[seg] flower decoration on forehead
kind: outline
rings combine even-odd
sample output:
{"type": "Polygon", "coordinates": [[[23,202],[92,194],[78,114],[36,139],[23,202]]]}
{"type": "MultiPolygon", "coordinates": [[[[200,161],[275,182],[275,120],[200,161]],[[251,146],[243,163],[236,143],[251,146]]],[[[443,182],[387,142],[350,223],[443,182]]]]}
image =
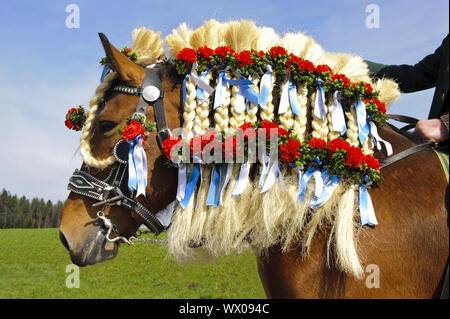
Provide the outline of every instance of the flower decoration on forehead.
{"type": "Polygon", "coordinates": [[[76,108],[70,108],[66,115],[65,120],[65,126],[70,129],[77,131],[80,131],[83,127],[85,123],[86,119],[86,114],[84,108],[80,105],[76,108]]]}
{"type": "Polygon", "coordinates": [[[140,135],[142,136],[144,144],[147,137],[150,132],[156,132],[156,123],[152,122],[146,122],[143,116],[136,115],[131,118],[127,118],[125,122],[127,126],[119,128],[118,132],[122,137],[122,141],[131,141],[140,135]]]}
{"type": "MultiPolygon", "coordinates": [[[[130,59],[131,61],[136,62],[138,58],[138,54],[130,48],[129,48],[126,46],[122,46],[121,50],[119,51],[122,53],[130,59]]],[[[103,57],[99,62],[99,64],[103,66],[107,66],[109,69],[110,67],[107,57],[103,57]]]]}

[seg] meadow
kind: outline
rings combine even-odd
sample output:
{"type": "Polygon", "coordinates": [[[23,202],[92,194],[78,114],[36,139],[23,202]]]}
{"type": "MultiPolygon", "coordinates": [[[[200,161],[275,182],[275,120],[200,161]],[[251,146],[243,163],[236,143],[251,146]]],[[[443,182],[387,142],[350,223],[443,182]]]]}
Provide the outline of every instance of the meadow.
{"type": "Polygon", "coordinates": [[[155,244],[150,245],[139,243],[131,247],[122,245],[117,256],[114,260],[96,265],[79,268],[80,288],[70,288],[66,287],[66,278],[72,273],[65,270],[71,263],[68,253],[59,241],[57,228],[47,229],[0,229],[0,299],[69,299],[92,298],[107,299],[111,298],[126,299],[164,299],[231,298],[253,299],[266,298],[258,276],[255,256],[250,253],[222,257],[207,263],[200,263],[181,265],[168,255],[165,245],[155,244]]]}

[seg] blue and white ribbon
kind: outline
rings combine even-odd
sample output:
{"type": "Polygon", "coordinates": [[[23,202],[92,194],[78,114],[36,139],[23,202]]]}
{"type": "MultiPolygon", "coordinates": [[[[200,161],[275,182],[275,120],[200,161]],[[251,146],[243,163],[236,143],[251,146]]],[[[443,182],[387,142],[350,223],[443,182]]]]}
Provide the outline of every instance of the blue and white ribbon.
{"type": "Polygon", "coordinates": [[[198,76],[196,71],[197,65],[198,64],[194,63],[191,69],[191,70],[185,77],[182,84],[182,88],[183,102],[187,101],[186,100],[187,93],[186,92],[186,84],[189,78],[193,78],[191,79],[196,83],[197,87],[197,94],[196,92],[197,98],[201,101],[205,100],[209,95],[211,95],[214,90],[205,80],[206,76],[207,76],[208,70],[204,71],[200,76],[198,76]]]}
{"type": "Polygon", "coordinates": [[[289,78],[289,79],[283,86],[280,101],[278,113],[282,114],[286,112],[289,106],[291,107],[293,113],[298,116],[300,115],[300,110],[299,112],[300,107],[298,102],[296,85],[292,82],[291,78],[289,78]]]}
{"type": "Polygon", "coordinates": [[[185,194],[187,182],[189,175],[189,165],[187,164],[181,163],[178,168],[178,178],[177,193],[176,197],[178,201],[181,201],[185,196],[185,194]]]}
{"type": "Polygon", "coordinates": [[[312,167],[309,169],[304,173],[302,175],[299,180],[299,186],[298,197],[301,202],[303,202],[305,199],[305,195],[307,186],[309,181],[311,177],[317,169],[317,168],[312,167]]]}
{"type": "Polygon", "coordinates": [[[189,180],[186,186],[184,198],[180,201],[180,205],[184,208],[186,208],[193,194],[200,176],[200,165],[201,164],[198,163],[194,164],[192,172],[191,172],[189,180]]]}
{"type": "Polygon", "coordinates": [[[261,78],[260,83],[260,96],[258,105],[259,104],[263,110],[266,106],[267,101],[272,87],[272,73],[273,73],[272,69],[270,65],[267,66],[267,71],[265,72],[261,78]]]}
{"type": "Polygon", "coordinates": [[[378,133],[376,125],[371,121],[369,121],[370,129],[370,133],[374,139],[375,140],[375,144],[378,150],[380,151],[382,150],[381,145],[381,143],[383,143],[386,149],[386,154],[387,156],[391,156],[393,153],[393,149],[391,144],[387,141],[381,138],[378,133]]]}
{"type": "Polygon", "coordinates": [[[224,80],[233,86],[238,86],[239,88],[239,93],[247,99],[247,100],[256,105],[259,103],[259,95],[256,91],[251,88],[254,84],[252,81],[246,78],[241,76],[239,79],[235,80],[228,79],[225,74],[224,79],[224,80]]]}
{"type": "Polygon", "coordinates": [[[359,206],[361,223],[363,226],[366,225],[373,226],[378,224],[375,214],[372,202],[366,186],[367,185],[361,184],[359,187],[359,206]]]}
{"type": "MultiPolygon", "coordinates": [[[[197,97],[200,102],[203,102],[210,94],[201,87],[202,86],[197,85],[197,97]]],[[[206,84],[205,80],[209,71],[210,70],[205,70],[207,71],[202,72],[198,78],[203,82],[206,84]]]]}
{"type": "Polygon", "coordinates": [[[105,65],[102,71],[100,81],[102,84],[104,81],[104,79],[108,73],[110,73],[111,70],[108,65],[105,65]]]}
{"type": "Polygon", "coordinates": [[[250,164],[247,160],[247,162],[241,164],[239,174],[237,180],[233,189],[232,195],[235,197],[239,197],[244,191],[247,185],[249,176],[250,168],[250,164]]]}
{"type": "Polygon", "coordinates": [[[361,144],[362,145],[370,132],[370,126],[367,120],[367,116],[365,104],[362,102],[360,97],[359,97],[355,105],[356,116],[357,118],[357,123],[359,134],[358,136],[361,144]]]}
{"type": "Polygon", "coordinates": [[[182,85],[182,99],[184,104],[186,101],[187,94],[186,89],[186,84],[189,78],[189,73],[188,73],[183,80],[182,85]]]}
{"type": "Polygon", "coordinates": [[[226,165],[226,168],[224,180],[219,191],[219,205],[223,204],[222,203],[223,191],[225,189],[229,182],[230,181],[233,169],[233,163],[229,163],[227,164],[223,164],[226,165]]]}
{"type": "Polygon", "coordinates": [[[269,161],[270,157],[266,152],[262,151],[263,152],[258,152],[258,158],[261,165],[261,169],[259,182],[258,185],[259,187],[263,187],[265,179],[267,175],[269,168],[269,161]]]}
{"type": "Polygon", "coordinates": [[[146,155],[144,150],[142,146],[143,140],[142,136],[138,135],[135,139],[129,141],[130,146],[129,153],[128,161],[129,165],[129,175],[128,184],[129,188],[133,191],[137,191],[136,197],[142,194],[144,197],[146,193],[147,177],[147,164],[146,155]]]}
{"type": "Polygon", "coordinates": [[[335,91],[333,95],[333,103],[331,107],[332,126],[333,130],[334,131],[338,132],[342,135],[343,134],[347,131],[347,127],[346,125],[345,118],[342,106],[340,102],[339,103],[339,99],[341,92],[339,91],[335,91]]]}
{"type": "Polygon", "coordinates": [[[213,169],[211,176],[211,180],[207,198],[206,205],[209,206],[218,206],[219,202],[219,198],[218,193],[220,186],[220,185],[222,178],[222,164],[216,164],[213,169]]]}
{"type": "Polygon", "coordinates": [[[325,120],[326,118],[325,97],[325,95],[324,90],[322,86],[322,82],[320,79],[316,78],[316,83],[318,84],[317,91],[315,99],[314,111],[314,115],[318,118],[325,120]]]}
{"type": "Polygon", "coordinates": [[[310,207],[313,208],[317,208],[322,206],[326,203],[333,193],[337,187],[341,179],[341,177],[337,175],[332,175],[328,181],[328,172],[325,167],[322,171],[322,175],[323,179],[327,182],[323,185],[323,188],[320,195],[318,196],[314,196],[310,202],[310,207]]]}
{"type": "Polygon", "coordinates": [[[225,70],[224,70],[219,73],[218,78],[218,82],[215,90],[214,103],[213,108],[214,110],[223,105],[225,98],[225,93],[227,84],[225,70]]]}
{"type": "Polygon", "coordinates": [[[265,193],[271,189],[274,185],[277,179],[281,180],[280,181],[281,188],[284,192],[286,190],[283,178],[281,173],[281,169],[282,167],[279,162],[277,157],[271,157],[269,163],[270,168],[268,172],[262,188],[261,193],[265,193]]]}

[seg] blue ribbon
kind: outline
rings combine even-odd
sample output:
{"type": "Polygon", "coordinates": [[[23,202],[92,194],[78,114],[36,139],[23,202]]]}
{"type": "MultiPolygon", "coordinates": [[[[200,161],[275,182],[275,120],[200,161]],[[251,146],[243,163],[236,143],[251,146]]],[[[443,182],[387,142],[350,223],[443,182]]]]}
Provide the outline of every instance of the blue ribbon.
{"type": "MultiPolygon", "coordinates": [[[[199,86],[197,86],[197,97],[202,103],[206,98],[205,93],[203,89],[199,86]]],[[[207,70],[205,71],[199,75],[199,78],[203,80],[205,79],[207,75],[209,70],[207,70]]]]}
{"type": "Polygon", "coordinates": [[[370,132],[370,125],[368,121],[367,120],[366,109],[360,98],[359,97],[355,105],[355,109],[357,117],[357,122],[359,134],[358,136],[361,144],[363,144],[365,140],[370,132]]]}
{"type": "Polygon", "coordinates": [[[303,202],[305,199],[305,194],[308,183],[310,179],[313,174],[317,169],[317,168],[312,167],[306,171],[302,176],[300,181],[299,192],[298,196],[300,201],[303,202]]]}
{"type": "Polygon", "coordinates": [[[128,181],[128,186],[130,190],[135,191],[137,188],[137,179],[135,163],[133,153],[134,155],[134,148],[137,142],[138,137],[142,135],[138,135],[135,139],[128,141],[130,145],[128,157],[129,172],[128,181]]]}
{"type": "Polygon", "coordinates": [[[257,105],[258,104],[260,99],[259,95],[256,91],[251,88],[254,84],[252,81],[244,77],[240,77],[240,79],[236,80],[232,80],[228,79],[225,74],[224,79],[225,81],[234,86],[239,86],[241,95],[242,95],[249,101],[253,104],[257,105]]]}
{"type": "Polygon", "coordinates": [[[186,208],[193,194],[197,184],[200,174],[200,164],[196,163],[198,164],[194,164],[194,166],[188,182],[186,187],[185,194],[184,198],[180,201],[180,205],[184,208],[186,208]]]}
{"type": "Polygon", "coordinates": [[[258,104],[263,108],[265,108],[270,92],[270,90],[272,82],[272,72],[266,72],[261,79],[261,88],[259,100],[258,104]],[[270,79],[267,82],[266,79],[270,79]]]}
{"type": "Polygon", "coordinates": [[[289,100],[292,111],[295,115],[300,116],[300,106],[298,102],[297,93],[297,89],[295,84],[290,80],[289,79],[288,90],[289,100]]]}
{"type": "Polygon", "coordinates": [[[186,90],[186,84],[189,78],[189,72],[185,77],[182,83],[182,92],[183,104],[186,100],[187,93],[186,90]]]}
{"type": "Polygon", "coordinates": [[[368,193],[366,185],[362,184],[359,187],[359,206],[361,223],[363,226],[366,225],[373,227],[375,224],[371,223],[370,220],[369,216],[370,212],[369,210],[374,208],[372,207],[371,206],[371,202],[369,193],[368,193]]]}
{"type": "Polygon", "coordinates": [[[219,206],[220,192],[219,187],[222,177],[222,164],[218,164],[214,166],[214,167],[211,178],[211,182],[206,203],[207,206],[219,206]]]}
{"type": "Polygon", "coordinates": [[[103,83],[105,77],[111,70],[108,65],[105,65],[102,71],[101,78],[100,77],[100,82],[103,83]]]}
{"type": "Polygon", "coordinates": [[[322,86],[322,82],[320,79],[316,78],[315,80],[318,85],[318,90],[317,94],[316,99],[318,105],[315,105],[314,114],[316,116],[322,119],[325,119],[326,117],[325,98],[325,94],[322,86]]]}
{"type": "Polygon", "coordinates": [[[226,83],[226,78],[225,71],[221,71],[219,74],[218,79],[218,83],[215,91],[214,104],[213,108],[214,110],[221,106],[224,102],[224,83],[226,83]]]}
{"type": "MultiPolygon", "coordinates": [[[[325,204],[326,202],[331,196],[338,185],[341,179],[341,177],[337,175],[333,175],[324,186],[324,187],[320,196],[319,197],[315,197],[311,200],[310,205],[311,208],[316,208],[321,206],[325,204]]],[[[328,178],[328,172],[325,167],[322,171],[322,175],[325,182],[328,178]]]]}

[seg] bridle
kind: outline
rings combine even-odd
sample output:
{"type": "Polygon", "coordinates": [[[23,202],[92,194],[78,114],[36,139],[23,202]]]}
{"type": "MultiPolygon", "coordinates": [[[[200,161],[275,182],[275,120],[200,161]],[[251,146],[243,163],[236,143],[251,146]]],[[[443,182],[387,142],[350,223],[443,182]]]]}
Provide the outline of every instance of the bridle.
{"type": "MultiPolygon", "coordinates": [[[[91,198],[97,201],[93,206],[102,206],[102,209],[97,213],[97,217],[102,220],[107,230],[106,236],[109,241],[116,241],[120,240],[128,244],[133,244],[137,238],[133,236],[128,239],[119,235],[115,226],[111,221],[104,213],[106,207],[116,205],[127,209],[135,213],[142,218],[144,225],[156,236],[167,229],[145,206],[133,199],[133,192],[128,188],[128,155],[129,143],[120,140],[115,146],[113,154],[117,161],[112,167],[106,179],[102,180],[95,177],[83,170],[76,169],[69,180],[68,189],[77,194],[91,198]],[[118,236],[114,238],[109,237],[113,231],[118,236]]],[[[133,85],[126,83],[118,83],[112,88],[110,92],[116,92],[129,95],[139,96],[139,100],[134,114],[131,118],[143,117],[145,121],[148,106],[153,106],[157,130],[157,134],[156,139],[161,150],[162,144],[171,134],[171,132],[167,125],[163,102],[162,71],[161,65],[151,65],[145,69],[145,75],[142,86],[133,85]]],[[[146,232],[137,231],[141,234],[146,232]]]]}

